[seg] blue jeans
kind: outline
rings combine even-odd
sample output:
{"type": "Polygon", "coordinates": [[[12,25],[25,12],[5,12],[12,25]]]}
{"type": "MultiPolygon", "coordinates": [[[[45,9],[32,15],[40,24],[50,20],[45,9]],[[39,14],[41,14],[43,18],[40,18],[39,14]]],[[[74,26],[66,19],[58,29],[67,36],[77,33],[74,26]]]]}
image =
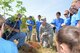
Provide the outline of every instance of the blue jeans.
{"type": "Polygon", "coordinates": [[[37,37],[39,43],[40,41],[39,31],[37,29],[36,33],[37,31],[37,37]]]}
{"type": "Polygon", "coordinates": [[[16,33],[8,40],[12,41],[16,40],[15,39],[19,41],[17,42],[19,42],[17,46],[18,48],[23,45],[24,45],[25,41],[26,34],[22,32],[18,32],[20,33],[16,33]]]}

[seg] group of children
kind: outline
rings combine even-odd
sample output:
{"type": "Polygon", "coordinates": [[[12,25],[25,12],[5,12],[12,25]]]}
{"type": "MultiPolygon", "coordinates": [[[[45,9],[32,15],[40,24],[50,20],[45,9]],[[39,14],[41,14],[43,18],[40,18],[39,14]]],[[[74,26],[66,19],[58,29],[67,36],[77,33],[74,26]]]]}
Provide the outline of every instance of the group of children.
{"type": "MultiPolygon", "coordinates": [[[[61,16],[61,13],[59,12],[56,13],[56,19],[53,20],[49,25],[46,21],[46,17],[44,18],[41,17],[41,15],[38,15],[38,21],[36,21],[36,33],[37,33],[37,39],[38,39],[38,42],[41,42],[42,41],[43,44],[43,41],[42,38],[45,40],[46,40],[46,38],[43,38],[44,37],[43,34],[45,35],[45,34],[49,36],[49,35],[51,35],[50,39],[47,39],[50,40],[49,42],[51,41],[51,43],[53,43],[53,38],[52,38],[54,34],[53,34],[53,31],[55,27],[55,32],[57,33],[62,27],[65,27],[65,26],[76,26],[76,27],[79,27],[80,24],[79,23],[80,23],[80,8],[79,9],[76,8],[76,6],[71,6],[71,8],[69,10],[66,10],[64,11],[64,18],[59,17],[61,16]],[[53,30],[52,30],[53,29],[53,30]],[[52,34],[52,35],[51,34],[52,34]],[[43,36],[43,37],[42,37],[43,36]],[[50,40],[51,39],[51,40],[50,40]]],[[[34,29],[31,27],[35,24],[33,24],[34,22],[31,19],[33,18],[30,16],[26,23],[28,25],[29,32],[28,33],[29,35],[26,36],[29,36],[29,39],[31,39],[32,29],[34,29]]],[[[49,38],[49,37],[48,38],[49,38]]]]}

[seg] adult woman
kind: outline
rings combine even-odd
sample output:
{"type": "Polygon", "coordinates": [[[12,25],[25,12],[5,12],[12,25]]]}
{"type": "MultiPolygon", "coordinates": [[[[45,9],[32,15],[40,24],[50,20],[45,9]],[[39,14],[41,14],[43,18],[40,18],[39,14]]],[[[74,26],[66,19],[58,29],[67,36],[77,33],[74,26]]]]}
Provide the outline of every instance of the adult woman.
{"type": "Polygon", "coordinates": [[[16,46],[13,42],[8,41],[2,38],[2,37],[4,30],[4,24],[2,24],[6,21],[5,20],[1,14],[0,17],[0,53],[18,53],[18,50],[16,46]]]}
{"type": "Polygon", "coordinates": [[[80,53],[80,30],[78,28],[70,26],[66,26],[68,27],[65,27],[58,31],[60,32],[57,33],[56,40],[57,42],[56,43],[58,52],[61,53],[80,53]]]}

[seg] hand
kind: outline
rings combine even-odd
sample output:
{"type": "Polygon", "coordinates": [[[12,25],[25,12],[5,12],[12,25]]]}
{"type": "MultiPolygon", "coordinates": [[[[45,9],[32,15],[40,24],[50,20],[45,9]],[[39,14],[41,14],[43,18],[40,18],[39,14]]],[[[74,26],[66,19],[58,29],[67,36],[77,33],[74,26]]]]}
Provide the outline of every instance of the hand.
{"type": "Polygon", "coordinates": [[[29,24],[27,23],[28,26],[32,26],[32,24],[29,24]]]}
{"type": "Polygon", "coordinates": [[[51,24],[52,27],[55,27],[55,25],[51,24]]]}
{"type": "Polygon", "coordinates": [[[31,23],[30,26],[33,26],[31,23]]]}
{"type": "Polygon", "coordinates": [[[21,31],[17,29],[13,29],[13,31],[18,32],[19,32],[21,31]]]}
{"type": "Polygon", "coordinates": [[[65,23],[64,23],[62,24],[61,25],[61,26],[65,26],[65,23]]]}

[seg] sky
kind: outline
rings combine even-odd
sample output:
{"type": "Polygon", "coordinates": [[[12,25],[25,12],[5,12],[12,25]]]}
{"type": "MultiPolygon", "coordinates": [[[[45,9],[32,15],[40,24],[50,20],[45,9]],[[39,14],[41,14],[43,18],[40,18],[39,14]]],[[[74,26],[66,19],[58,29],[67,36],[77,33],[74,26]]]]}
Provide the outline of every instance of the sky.
{"type": "Polygon", "coordinates": [[[28,16],[32,15],[33,16],[34,16],[37,21],[37,15],[41,15],[47,18],[47,22],[51,23],[50,22],[55,18],[56,18],[55,13],[58,11],[60,11],[62,14],[61,18],[65,17],[63,15],[63,14],[66,9],[69,9],[71,4],[72,0],[22,0],[23,2],[23,6],[25,6],[27,11],[26,14],[28,16]]]}
{"type": "MultiPolygon", "coordinates": [[[[49,23],[52,22],[53,19],[56,18],[56,15],[55,15],[57,11],[60,11],[62,14],[61,18],[64,18],[63,14],[65,10],[69,9],[72,2],[72,0],[22,0],[24,8],[25,7],[27,11],[26,14],[25,12],[26,16],[30,16],[30,15],[35,17],[36,21],[37,19],[38,14],[39,15],[43,16],[47,18],[47,22],[49,23]]],[[[15,14],[16,13],[16,9],[14,9],[14,12],[10,12],[11,14],[15,14]]],[[[11,4],[13,7],[13,9],[16,4],[15,2],[11,4]]]]}

